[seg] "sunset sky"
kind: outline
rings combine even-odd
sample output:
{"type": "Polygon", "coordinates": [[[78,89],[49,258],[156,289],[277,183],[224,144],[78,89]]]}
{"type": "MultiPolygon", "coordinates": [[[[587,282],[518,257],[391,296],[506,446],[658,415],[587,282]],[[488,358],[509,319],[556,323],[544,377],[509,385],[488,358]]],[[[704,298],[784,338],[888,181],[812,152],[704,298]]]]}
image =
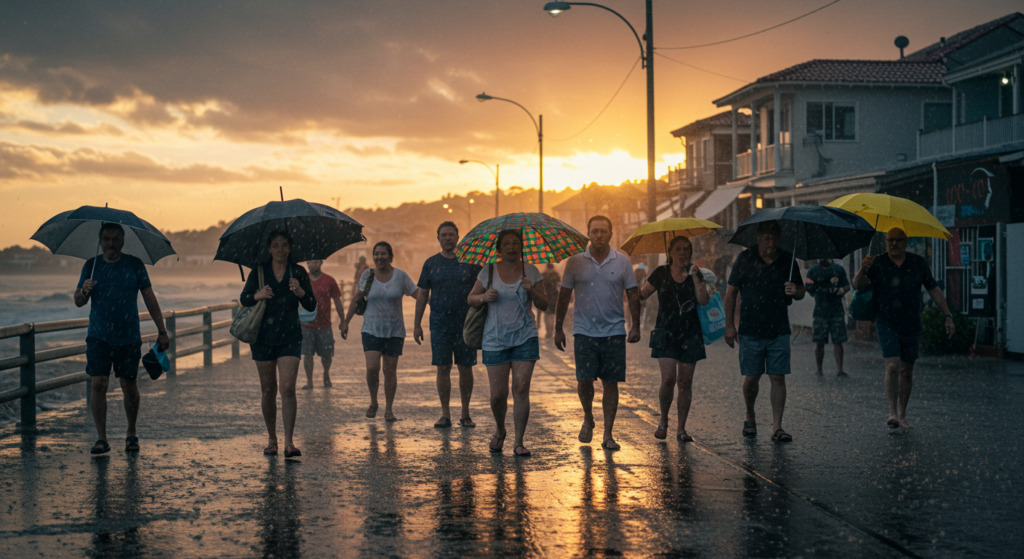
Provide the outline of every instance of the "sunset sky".
{"type": "MultiPolygon", "coordinates": [[[[621,21],[603,10],[578,6],[554,19],[541,10],[545,0],[337,0],[326,2],[3,2],[0,10],[0,247],[32,244],[29,237],[42,222],[58,212],[89,204],[130,210],[162,229],[204,228],[277,198],[278,184],[292,197],[347,207],[383,207],[493,187],[493,177],[480,165],[459,166],[458,159],[476,159],[501,166],[502,186],[537,187],[536,135],[529,119],[517,106],[497,101],[478,103],[473,97],[480,92],[515,100],[545,120],[545,187],[551,190],[646,178],[645,82],[635,38],[621,21]],[[603,115],[579,135],[611,98],[636,62],[634,71],[603,115]]],[[[659,176],[683,160],[681,146],[669,131],[717,112],[711,101],[763,75],[814,58],[897,59],[894,37],[909,36],[908,53],[962,30],[1021,9],[1020,0],[844,0],[802,20],[751,38],[707,48],[667,50],[730,38],[769,27],[828,4],[831,0],[654,0],[654,38],[659,53],[692,66],[656,56],[656,133],[659,176]]],[[[620,12],[643,34],[644,0],[607,0],[604,4],[620,12]]]]}

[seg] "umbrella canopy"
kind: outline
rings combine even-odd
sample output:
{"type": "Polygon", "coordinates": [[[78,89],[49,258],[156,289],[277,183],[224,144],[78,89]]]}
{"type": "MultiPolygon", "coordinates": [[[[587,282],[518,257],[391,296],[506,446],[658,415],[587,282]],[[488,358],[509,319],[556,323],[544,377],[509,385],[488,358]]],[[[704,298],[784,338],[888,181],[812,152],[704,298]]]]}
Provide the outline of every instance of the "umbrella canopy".
{"type": "Polygon", "coordinates": [[[587,237],[562,221],[542,213],[525,213],[521,212],[497,217],[483,221],[476,226],[466,235],[455,249],[455,253],[460,262],[482,265],[499,261],[500,257],[494,245],[500,230],[520,230],[523,234],[523,262],[536,264],[540,263],[557,262],[584,251],[589,241],[587,237]]]}
{"type": "Polygon", "coordinates": [[[798,259],[841,258],[869,244],[875,231],[863,218],[838,208],[818,206],[792,206],[761,210],[741,223],[729,243],[752,248],[757,245],[757,228],[759,223],[777,221],[781,229],[779,248],[789,251],[798,259]]]}
{"type": "Polygon", "coordinates": [[[290,258],[296,262],[325,259],[340,249],[365,239],[362,235],[362,225],[343,213],[326,205],[296,199],[282,202],[273,202],[245,213],[230,225],[220,239],[215,259],[234,263],[251,268],[269,259],[270,232],[286,231],[292,238],[290,258]]]}
{"type": "Polygon", "coordinates": [[[682,236],[690,238],[708,233],[721,228],[721,226],[711,221],[694,218],[668,218],[645,224],[638,228],[623,244],[620,248],[628,255],[649,254],[664,254],[672,240],[676,237],[682,236]]]}
{"type": "Polygon", "coordinates": [[[879,232],[886,232],[894,228],[901,228],[908,237],[930,237],[948,240],[952,237],[948,231],[925,207],[906,199],[878,193],[856,193],[839,198],[831,202],[828,206],[847,210],[863,218],[879,232]]]}
{"type": "Polygon", "coordinates": [[[144,263],[150,265],[169,255],[175,254],[170,242],[159,230],[149,223],[139,218],[131,212],[105,207],[83,206],[75,210],[63,212],[46,221],[31,238],[43,244],[54,254],[71,256],[86,259],[96,256],[99,251],[99,232],[103,223],[115,223],[122,226],[125,232],[124,244],[122,252],[139,258],[144,263]]]}

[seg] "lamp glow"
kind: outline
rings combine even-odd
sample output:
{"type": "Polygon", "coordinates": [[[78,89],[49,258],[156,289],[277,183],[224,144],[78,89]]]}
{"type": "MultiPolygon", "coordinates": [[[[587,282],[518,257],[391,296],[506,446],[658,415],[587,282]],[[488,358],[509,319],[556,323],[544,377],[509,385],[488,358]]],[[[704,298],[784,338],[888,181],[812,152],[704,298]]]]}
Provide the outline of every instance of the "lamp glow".
{"type": "Polygon", "coordinates": [[[1002,86],[1003,85],[1007,85],[1011,82],[1009,76],[1004,74],[1001,79],[1002,86]]]}
{"type": "Polygon", "coordinates": [[[569,2],[550,2],[545,5],[543,9],[553,17],[557,16],[561,13],[572,8],[569,2]]]}

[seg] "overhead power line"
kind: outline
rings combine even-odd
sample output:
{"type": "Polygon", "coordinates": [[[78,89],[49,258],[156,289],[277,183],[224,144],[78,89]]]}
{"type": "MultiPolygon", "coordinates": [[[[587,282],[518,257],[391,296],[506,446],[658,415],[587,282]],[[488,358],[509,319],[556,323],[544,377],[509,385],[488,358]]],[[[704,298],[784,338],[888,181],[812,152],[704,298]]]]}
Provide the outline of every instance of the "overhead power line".
{"type": "Polygon", "coordinates": [[[638,57],[620,85],[609,100],[594,118],[582,129],[573,135],[563,138],[549,138],[550,141],[564,141],[569,140],[578,136],[584,132],[596,122],[615,99],[635,69],[641,58],[638,57]]]}
{"type": "Polygon", "coordinates": [[[751,83],[747,80],[733,77],[700,67],[669,57],[655,51],[656,55],[671,61],[690,68],[704,72],[721,77],[737,81],[746,84],[751,83]]]}
{"type": "Polygon", "coordinates": [[[736,41],[764,33],[789,24],[809,16],[836,4],[841,0],[834,0],[834,1],[802,15],[787,21],[755,32],[732,38],[720,41],[696,45],[676,47],[656,47],[656,50],[680,50],[700,48],[718,45],[736,41]]]}

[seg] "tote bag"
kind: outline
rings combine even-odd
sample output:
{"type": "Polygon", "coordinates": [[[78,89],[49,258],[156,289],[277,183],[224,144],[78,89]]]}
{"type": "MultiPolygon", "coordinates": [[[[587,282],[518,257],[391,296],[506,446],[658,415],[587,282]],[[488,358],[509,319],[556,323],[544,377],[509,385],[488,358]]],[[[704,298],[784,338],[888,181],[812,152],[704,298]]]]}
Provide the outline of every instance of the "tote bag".
{"type": "MultiPolygon", "coordinates": [[[[464,340],[467,346],[474,350],[482,348],[482,342],[484,326],[486,321],[488,306],[486,302],[477,307],[470,306],[465,319],[463,333],[464,340]]],[[[487,289],[493,284],[493,264],[489,264],[488,281],[487,289]]]]}
{"type": "Polygon", "coordinates": [[[858,321],[866,321],[873,322],[875,319],[876,311],[873,299],[873,289],[869,289],[864,291],[855,291],[852,299],[849,305],[848,311],[851,317],[858,321]]]}
{"type": "Polygon", "coordinates": [[[726,324],[724,307],[719,293],[716,293],[710,297],[707,305],[698,305],[698,314],[700,321],[705,345],[709,345],[720,339],[724,336],[726,324]]]}
{"type": "MultiPolygon", "coordinates": [[[[260,300],[254,305],[250,307],[243,306],[232,322],[230,329],[230,333],[240,341],[246,343],[255,343],[257,339],[261,323],[265,312],[266,300],[260,300]]],[[[257,269],[260,291],[264,286],[263,265],[258,265],[257,269]]]]}

